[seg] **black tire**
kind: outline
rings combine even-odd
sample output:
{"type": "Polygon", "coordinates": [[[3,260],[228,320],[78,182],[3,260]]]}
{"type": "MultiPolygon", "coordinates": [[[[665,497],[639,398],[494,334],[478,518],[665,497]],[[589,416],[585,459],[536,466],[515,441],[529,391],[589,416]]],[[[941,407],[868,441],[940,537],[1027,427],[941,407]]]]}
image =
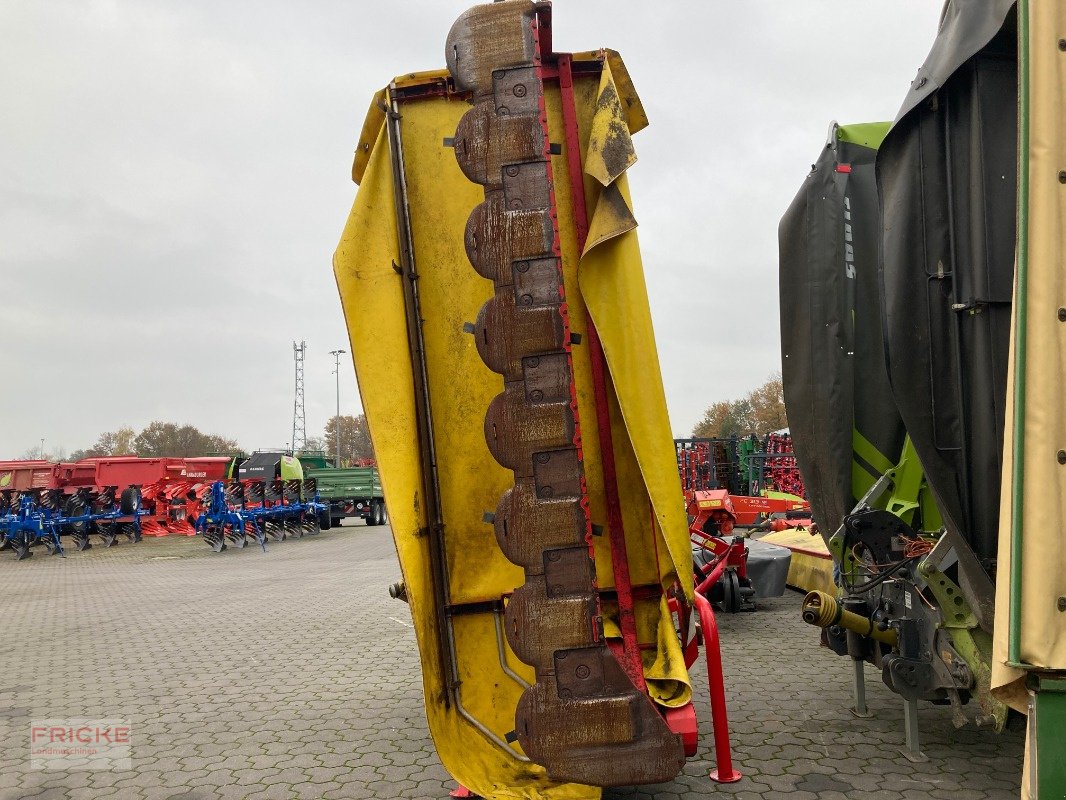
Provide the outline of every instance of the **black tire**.
{"type": "Polygon", "coordinates": [[[329,526],[323,526],[328,528],[335,527],[340,527],[342,524],[342,519],[344,518],[338,517],[331,517],[329,526]]]}
{"type": "Polygon", "coordinates": [[[380,514],[380,525],[387,525],[389,521],[388,517],[387,508],[383,500],[379,502],[380,514]]]}
{"type": "Polygon", "coordinates": [[[120,510],[123,515],[131,515],[135,514],[140,502],[140,490],[134,486],[130,486],[122,491],[120,498],[120,510]]]}
{"type": "Polygon", "coordinates": [[[329,515],[328,511],[321,511],[318,519],[320,530],[330,530],[333,526],[333,518],[329,515]]]}
{"type": "MultiPolygon", "coordinates": [[[[62,505],[63,515],[66,517],[73,517],[85,515],[89,513],[89,508],[83,497],[78,494],[72,494],[67,497],[62,505]]],[[[89,527],[90,522],[84,521],[74,523],[70,523],[65,526],[66,532],[74,536],[88,535],[89,527]]]]}

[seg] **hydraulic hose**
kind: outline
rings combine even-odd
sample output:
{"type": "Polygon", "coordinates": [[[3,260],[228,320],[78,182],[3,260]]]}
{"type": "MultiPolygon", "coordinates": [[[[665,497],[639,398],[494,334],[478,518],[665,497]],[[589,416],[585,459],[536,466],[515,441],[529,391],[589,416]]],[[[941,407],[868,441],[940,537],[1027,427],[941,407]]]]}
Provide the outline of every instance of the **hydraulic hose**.
{"type": "Polygon", "coordinates": [[[875,625],[872,620],[847,610],[830,595],[821,591],[812,591],[805,596],[801,609],[803,622],[822,628],[836,625],[860,635],[896,647],[898,639],[897,631],[891,627],[883,631],[875,625]]]}

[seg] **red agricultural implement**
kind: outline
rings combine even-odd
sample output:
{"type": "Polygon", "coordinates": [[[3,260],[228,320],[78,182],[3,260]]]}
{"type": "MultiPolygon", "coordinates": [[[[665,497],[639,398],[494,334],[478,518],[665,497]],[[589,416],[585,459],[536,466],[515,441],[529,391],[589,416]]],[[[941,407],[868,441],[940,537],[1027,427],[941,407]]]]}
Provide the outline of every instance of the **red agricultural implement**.
{"type": "Polygon", "coordinates": [[[27,461],[0,462],[0,515],[15,515],[24,496],[50,517],[59,521],[59,532],[70,536],[78,551],[90,547],[90,534],[99,534],[105,546],[111,547],[121,535],[134,542],[143,535],[158,536],[171,534],[196,535],[188,519],[200,509],[204,486],[227,476],[231,460],[223,457],[191,458],[142,458],[122,456],[87,459],[70,463],[27,461]],[[137,513],[115,514],[137,508],[137,513]]]}
{"type": "Polygon", "coordinates": [[[771,434],[762,441],[765,450],[755,450],[756,439],[699,439],[675,440],[677,459],[690,524],[695,580],[709,600],[727,611],[754,610],[754,598],[780,596],[784,591],[790,557],[788,549],[735,534],[734,528],[759,530],[772,528],[779,523],[792,524],[787,518],[799,515],[809,522],[809,503],[801,497],[767,488],[781,486],[803,489],[791,450],[791,438],[784,434],[771,434]]]}

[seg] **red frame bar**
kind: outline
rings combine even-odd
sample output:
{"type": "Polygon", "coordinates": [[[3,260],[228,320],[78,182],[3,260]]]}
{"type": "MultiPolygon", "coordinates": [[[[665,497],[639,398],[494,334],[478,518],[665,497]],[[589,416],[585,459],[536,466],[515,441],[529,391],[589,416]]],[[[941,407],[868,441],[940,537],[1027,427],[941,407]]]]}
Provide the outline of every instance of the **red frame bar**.
{"type": "MultiPolygon", "coordinates": [[[[646,687],[637,636],[631,575],[629,569],[620,500],[606,387],[605,355],[592,318],[588,315],[586,332],[590,356],[597,425],[607,509],[608,534],[611,547],[611,556],[619,609],[619,625],[621,630],[623,649],[621,665],[634,684],[643,691],[646,687]]],[[[579,253],[583,251],[588,233],[588,221],[576,105],[574,96],[571,54],[556,54],[565,139],[565,148],[571,188],[571,201],[579,253]]]]}
{"type": "MultiPolygon", "coordinates": [[[[728,727],[724,680],[721,668],[715,671],[710,668],[711,663],[721,664],[720,641],[715,618],[710,602],[698,591],[695,595],[695,605],[699,616],[705,651],[705,657],[708,667],[708,678],[713,730],[716,767],[709,774],[711,779],[720,783],[731,783],[741,780],[742,774],[733,768],[732,762],[728,727]]],[[[724,568],[724,560],[720,567],[724,568]]]]}

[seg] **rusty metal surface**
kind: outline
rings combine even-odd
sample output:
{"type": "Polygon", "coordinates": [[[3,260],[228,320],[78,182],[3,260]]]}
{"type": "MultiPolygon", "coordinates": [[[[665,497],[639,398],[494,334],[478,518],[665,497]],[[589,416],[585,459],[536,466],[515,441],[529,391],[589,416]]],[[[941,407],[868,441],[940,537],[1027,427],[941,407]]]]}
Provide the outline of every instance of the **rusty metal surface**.
{"type": "Polygon", "coordinates": [[[505,608],[505,635],[517,657],[536,669],[536,681],[524,694],[516,711],[516,736],[525,753],[556,779],[603,786],[664,782],[677,774],[685,761],[680,737],[672,734],[654,705],[623,670],[604,640],[590,544],[591,530],[581,451],[581,432],[570,352],[571,340],[563,285],[540,56],[539,26],[545,18],[545,5],[515,1],[476,6],[458,19],[448,36],[448,66],[458,89],[472,93],[475,103],[459,123],[454,141],[457,160],[465,176],[485,188],[486,201],[472,210],[466,229],[466,252],[477,273],[494,282],[495,294],[481,309],[473,329],[478,352],[487,367],[502,376],[504,388],[487,409],[484,428],[490,451],[498,462],[515,473],[515,485],[502,496],[492,521],[502,552],[525,570],[525,583],[516,589],[505,608]]]}
{"type": "Polygon", "coordinates": [[[545,210],[535,209],[504,214],[504,198],[503,191],[488,193],[486,201],[475,208],[468,221],[465,237],[466,252],[472,264],[481,276],[492,280],[499,285],[507,285],[513,281],[512,259],[529,259],[551,251],[553,239],[552,219],[545,210]]]}

